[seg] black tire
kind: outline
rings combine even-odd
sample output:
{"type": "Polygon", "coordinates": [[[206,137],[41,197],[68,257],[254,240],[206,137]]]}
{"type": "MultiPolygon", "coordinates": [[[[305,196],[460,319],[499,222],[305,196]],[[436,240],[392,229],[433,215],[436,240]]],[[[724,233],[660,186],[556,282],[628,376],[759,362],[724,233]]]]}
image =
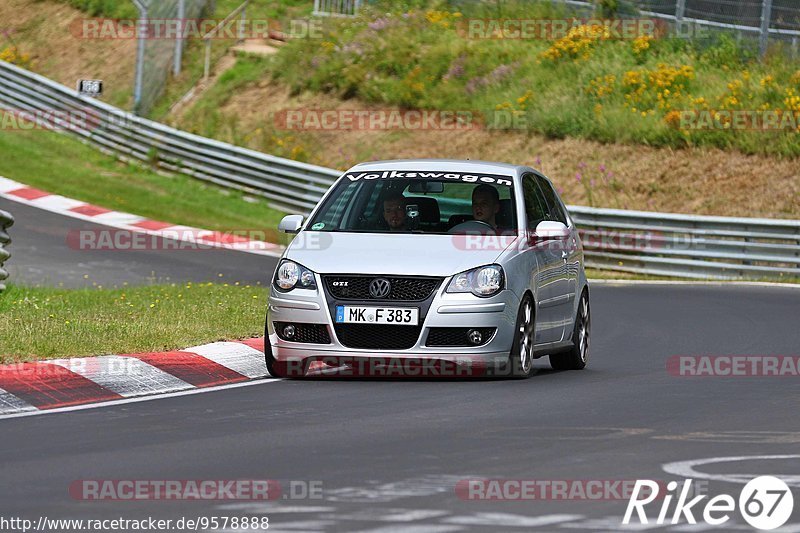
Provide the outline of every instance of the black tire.
{"type": "Polygon", "coordinates": [[[573,330],[572,337],[573,346],[569,351],[550,355],[549,359],[552,368],[558,370],[579,370],[584,369],[588,361],[589,353],[591,323],[591,319],[588,292],[584,290],[581,296],[579,303],[573,330]]]}
{"type": "Polygon", "coordinates": [[[535,336],[535,314],[534,303],[530,294],[526,294],[521,303],[517,315],[515,330],[515,335],[511,350],[509,354],[509,361],[507,366],[510,378],[524,379],[530,377],[533,373],[533,356],[535,336]]]}

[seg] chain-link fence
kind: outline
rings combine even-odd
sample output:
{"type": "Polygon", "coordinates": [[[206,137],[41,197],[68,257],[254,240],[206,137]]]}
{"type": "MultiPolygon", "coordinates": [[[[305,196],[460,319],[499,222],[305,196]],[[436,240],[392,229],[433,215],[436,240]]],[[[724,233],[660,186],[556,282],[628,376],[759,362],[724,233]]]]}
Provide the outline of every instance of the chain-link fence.
{"type": "MultiPolygon", "coordinates": [[[[734,32],[738,38],[756,38],[761,55],[765,53],[770,41],[781,41],[789,44],[794,54],[797,55],[800,42],[800,0],[620,0],[617,8],[622,16],[635,14],[663,19],[683,26],[683,32],[687,35],[697,34],[688,26],[694,25],[706,28],[734,32]]],[[[552,0],[574,6],[595,9],[599,3],[588,0],[552,0]]]]}
{"type": "Polygon", "coordinates": [[[134,98],[134,112],[139,115],[147,115],[163,91],[170,73],[179,73],[182,52],[187,40],[182,36],[186,33],[184,24],[192,19],[197,19],[212,2],[208,0],[132,0],[139,12],[137,59],[134,98]]]}
{"type": "Polygon", "coordinates": [[[314,0],[314,9],[313,14],[317,16],[346,16],[355,15],[361,5],[361,0],[314,0]]]}

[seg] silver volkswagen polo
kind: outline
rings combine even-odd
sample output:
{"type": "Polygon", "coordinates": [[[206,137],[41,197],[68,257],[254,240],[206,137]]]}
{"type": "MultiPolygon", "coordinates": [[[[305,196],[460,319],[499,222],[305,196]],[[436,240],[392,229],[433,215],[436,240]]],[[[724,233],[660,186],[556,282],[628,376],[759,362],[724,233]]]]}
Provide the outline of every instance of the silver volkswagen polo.
{"type": "Polygon", "coordinates": [[[548,179],[532,168],[492,162],[445,160],[401,160],[362,163],[348,170],[334,184],[305,221],[301,215],[289,215],[280,222],[280,231],[297,234],[282,256],[274,274],[266,321],[265,353],[268,370],[275,377],[302,377],[316,360],[315,370],[352,368],[356,361],[378,362],[372,370],[393,361],[436,362],[484,369],[491,374],[525,378],[533,372],[533,359],[547,355],[554,369],[584,369],[589,354],[590,306],[580,238],[566,208],[548,179]]]}

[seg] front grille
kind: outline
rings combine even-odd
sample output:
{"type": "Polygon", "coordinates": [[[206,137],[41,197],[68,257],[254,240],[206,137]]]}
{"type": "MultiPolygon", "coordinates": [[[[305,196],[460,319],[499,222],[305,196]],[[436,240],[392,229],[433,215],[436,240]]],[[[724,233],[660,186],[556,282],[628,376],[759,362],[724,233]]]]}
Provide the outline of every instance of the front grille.
{"type": "Polygon", "coordinates": [[[313,344],[330,344],[331,342],[327,327],[323,324],[292,323],[286,322],[274,322],[275,333],[283,340],[293,342],[313,344]],[[291,324],[295,327],[295,334],[291,339],[284,336],[283,331],[284,327],[291,324]]]}
{"type": "Polygon", "coordinates": [[[495,332],[496,328],[472,328],[450,327],[442,327],[438,328],[431,328],[426,341],[426,346],[463,346],[467,347],[484,345],[491,339],[495,332]],[[483,341],[477,345],[470,343],[468,337],[468,332],[473,329],[477,330],[481,333],[483,341]]]}
{"type": "Polygon", "coordinates": [[[405,326],[374,324],[333,324],[337,336],[342,345],[350,348],[369,349],[409,349],[415,345],[421,332],[421,326],[405,326]]]}
{"type": "Polygon", "coordinates": [[[341,300],[371,300],[372,297],[369,292],[370,283],[377,278],[387,279],[392,286],[389,295],[383,300],[406,301],[422,301],[431,296],[441,283],[443,278],[382,276],[324,276],[324,282],[329,293],[333,298],[341,300]]]}

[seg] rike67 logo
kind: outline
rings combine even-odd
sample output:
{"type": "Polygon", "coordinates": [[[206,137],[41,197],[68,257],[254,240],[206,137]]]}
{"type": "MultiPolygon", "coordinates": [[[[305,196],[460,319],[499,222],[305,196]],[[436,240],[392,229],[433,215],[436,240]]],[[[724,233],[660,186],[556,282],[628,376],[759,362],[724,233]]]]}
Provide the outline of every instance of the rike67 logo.
{"type": "MultiPolygon", "coordinates": [[[[629,525],[635,510],[639,523],[649,524],[646,506],[662,496],[661,507],[655,522],[659,525],[680,523],[683,517],[689,524],[697,524],[696,513],[709,525],[719,526],[729,521],[737,506],[737,502],[733,496],[725,494],[718,495],[701,504],[708,495],[700,495],[690,499],[692,492],[692,479],[685,481],[680,489],[677,481],[668,482],[666,495],[659,494],[659,483],[649,480],[637,480],[623,519],[622,524],[629,525]],[[670,515],[670,506],[677,495],[675,507],[670,515]]],[[[759,530],[772,530],[784,525],[792,514],[794,503],[792,494],[786,483],[780,479],[772,476],[762,476],[749,481],[738,496],[738,511],[749,525],[759,530]]]]}

